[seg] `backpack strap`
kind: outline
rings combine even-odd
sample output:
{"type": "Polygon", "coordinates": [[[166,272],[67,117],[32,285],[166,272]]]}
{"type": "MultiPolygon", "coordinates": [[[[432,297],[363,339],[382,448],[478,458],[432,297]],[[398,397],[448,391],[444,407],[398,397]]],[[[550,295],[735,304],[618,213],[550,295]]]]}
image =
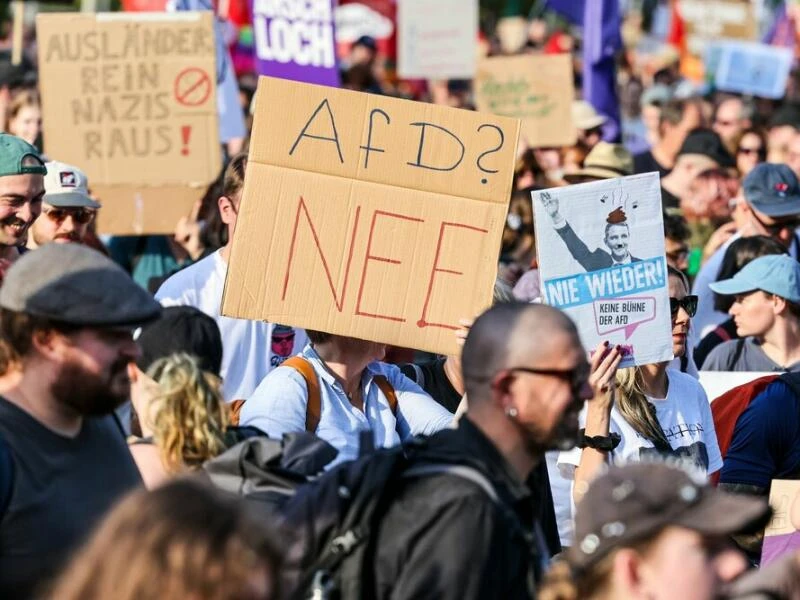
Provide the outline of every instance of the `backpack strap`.
{"type": "Polygon", "coordinates": [[[746,338],[739,338],[736,342],[736,346],[730,366],[734,366],[739,361],[743,351],[746,342],[746,338]]]}
{"type": "Polygon", "coordinates": [[[287,358],[280,366],[291,367],[300,373],[306,382],[307,390],[306,420],[305,429],[307,432],[314,433],[319,425],[321,413],[321,398],[319,382],[315,371],[311,363],[300,355],[287,358]]]}
{"type": "Polygon", "coordinates": [[[238,426],[240,422],[240,418],[241,412],[242,407],[245,402],[245,399],[237,399],[229,403],[230,415],[230,424],[233,426],[238,426]]]}
{"type": "Polygon", "coordinates": [[[398,403],[396,393],[391,384],[385,376],[381,375],[375,375],[373,379],[385,397],[389,405],[393,415],[396,417],[397,413],[398,403]]]}
{"type": "Polygon", "coordinates": [[[474,483],[483,490],[490,499],[496,504],[500,504],[501,502],[497,493],[491,482],[481,473],[476,469],[463,465],[434,463],[434,464],[415,466],[408,469],[401,475],[405,478],[412,478],[429,476],[439,474],[450,474],[470,481],[474,483]]]}

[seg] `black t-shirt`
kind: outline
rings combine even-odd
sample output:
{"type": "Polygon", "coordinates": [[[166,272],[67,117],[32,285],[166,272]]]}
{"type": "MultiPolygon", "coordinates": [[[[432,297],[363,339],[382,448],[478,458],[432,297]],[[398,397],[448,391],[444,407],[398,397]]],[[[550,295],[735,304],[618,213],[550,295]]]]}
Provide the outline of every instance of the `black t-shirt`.
{"type": "MultiPolygon", "coordinates": [[[[68,438],[53,432],[16,405],[0,397],[0,438],[10,452],[12,460],[12,491],[9,503],[0,520],[0,598],[31,598],[36,592],[36,586],[46,584],[57,575],[72,551],[88,538],[93,528],[121,496],[143,483],[127,446],[121,429],[114,416],[84,419],[80,433],[75,438],[68,438]]],[[[7,478],[9,474],[4,468],[0,477],[7,478]]]]}
{"type": "Polygon", "coordinates": [[[671,169],[664,167],[655,160],[650,150],[633,156],[634,166],[634,173],[637,174],[652,172],[657,171],[661,177],[663,177],[670,173],[671,169]]]}

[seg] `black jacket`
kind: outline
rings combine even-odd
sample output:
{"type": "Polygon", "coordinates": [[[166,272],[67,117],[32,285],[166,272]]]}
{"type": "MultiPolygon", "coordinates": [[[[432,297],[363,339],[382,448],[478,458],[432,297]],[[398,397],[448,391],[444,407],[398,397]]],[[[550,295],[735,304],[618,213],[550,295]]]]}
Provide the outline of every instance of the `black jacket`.
{"type": "Polygon", "coordinates": [[[440,463],[463,464],[478,470],[492,483],[501,501],[497,503],[480,487],[467,479],[449,474],[434,475],[405,481],[381,521],[374,547],[374,579],[377,599],[429,598],[461,600],[494,598],[513,599],[533,598],[546,554],[541,533],[534,520],[535,509],[528,488],[520,482],[494,446],[468,418],[462,418],[458,429],[442,431],[432,436],[413,454],[412,464],[440,463]]]}

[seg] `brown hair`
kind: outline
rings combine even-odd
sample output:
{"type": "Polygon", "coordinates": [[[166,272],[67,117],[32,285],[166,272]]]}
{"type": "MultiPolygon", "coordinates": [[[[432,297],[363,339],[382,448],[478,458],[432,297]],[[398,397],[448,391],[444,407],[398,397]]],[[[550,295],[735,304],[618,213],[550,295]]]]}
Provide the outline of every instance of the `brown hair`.
{"type": "Polygon", "coordinates": [[[29,354],[33,346],[33,337],[38,333],[52,331],[64,334],[72,333],[80,329],[80,327],[57,322],[47,318],[34,316],[27,313],[13,311],[0,307],[0,375],[5,375],[13,365],[17,364],[29,354]]]}
{"type": "Polygon", "coordinates": [[[9,103],[5,117],[5,131],[9,131],[10,122],[17,117],[20,111],[26,107],[33,107],[40,108],[41,106],[39,94],[35,90],[29,89],[25,89],[18,92],[14,95],[9,103]]]}
{"type": "Polygon", "coordinates": [[[161,394],[153,399],[154,407],[152,428],[154,441],[159,451],[162,463],[169,473],[176,474],[187,468],[197,468],[207,460],[219,455],[226,448],[224,433],[230,422],[230,409],[223,399],[221,391],[221,380],[212,374],[202,371],[194,357],[181,353],[160,359],[151,366],[147,373],[160,386],[161,394]]]}
{"type": "Polygon", "coordinates": [[[331,340],[333,334],[306,329],[306,333],[308,337],[312,344],[323,344],[331,340]]]}
{"type": "Polygon", "coordinates": [[[252,513],[242,500],[196,480],[178,479],[150,491],[140,489],[129,495],[110,512],[88,542],[75,556],[47,597],[56,600],[154,600],[164,598],[192,598],[196,600],[265,600],[277,597],[279,560],[272,534],[262,519],[252,513]],[[269,593],[257,592],[253,587],[254,579],[263,573],[261,585],[269,589],[269,593]]]}
{"type": "Polygon", "coordinates": [[[248,157],[246,153],[241,153],[236,155],[231,159],[226,168],[223,175],[222,194],[232,200],[236,195],[240,193],[243,188],[248,157]]]}

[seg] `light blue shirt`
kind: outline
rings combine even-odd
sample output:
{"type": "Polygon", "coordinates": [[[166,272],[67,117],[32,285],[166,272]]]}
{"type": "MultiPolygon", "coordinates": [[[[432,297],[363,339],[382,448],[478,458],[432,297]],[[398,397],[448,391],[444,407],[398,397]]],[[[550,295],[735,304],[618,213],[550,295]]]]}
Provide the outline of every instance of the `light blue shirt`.
{"type": "MultiPolygon", "coordinates": [[[[363,412],[352,405],[340,383],[325,367],[320,357],[309,343],[300,354],[311,363],[318,377],[321,397],[321,415],[316,434],[339,450],[338,458],[330,466],[358,457],[361,431],[371,431],[375,448],[391,447],[410,437],[419,434],[428,435],[450,426],[454,416],[430,397],[418,386],[402,374],[398,367],[377,361],[368,364],[362,376],[361,388],[364,405],[363,412]],[[393,414],[388,402],[375,381],[375,375],[383,375],[389,382],[397,395],[397,416],[393,414]]],[[[305,431],[307,399],[307,387],[303,376],[295,368],[282,366],[272,371],[258,386],[255,391],[241,407],[240,424],[258,427],[272,437],[279,438],[285,433],[305,431]]]]}

